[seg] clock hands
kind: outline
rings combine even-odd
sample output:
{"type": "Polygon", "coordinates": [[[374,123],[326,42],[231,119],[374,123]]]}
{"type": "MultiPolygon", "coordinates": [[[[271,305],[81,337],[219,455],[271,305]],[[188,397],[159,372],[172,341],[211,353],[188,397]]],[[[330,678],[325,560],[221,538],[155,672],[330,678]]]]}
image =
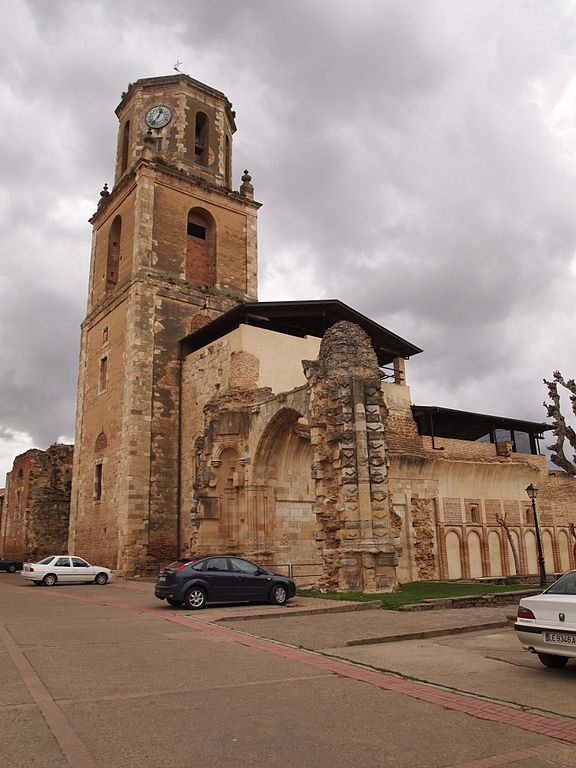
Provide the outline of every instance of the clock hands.
{"type": "Polygon", "coordinates": [[[164,105],[156,105],[150,109],[146,115],[145,122],[149,127],[158,129],[163,127],[169,123],[172,117],[172,112],[170,108],[164,105]]]}

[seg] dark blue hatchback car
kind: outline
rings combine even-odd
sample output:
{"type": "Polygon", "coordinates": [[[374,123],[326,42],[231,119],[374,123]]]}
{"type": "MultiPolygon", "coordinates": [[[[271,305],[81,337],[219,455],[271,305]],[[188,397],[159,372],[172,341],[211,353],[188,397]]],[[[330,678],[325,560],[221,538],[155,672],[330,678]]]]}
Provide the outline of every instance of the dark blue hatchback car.
{"type": "Polygon", "coordinates": [[[10,573],[14,573],[17,571],[22,571],[23,567],[23,563],[21,561],[10,559],[11,558],[0,557],[0,571],[6,571],[10,573]]]}
{"type": "Polygon", "coordinates": [[[263,568],[247,560],[233,556],[221,555],[178,560],[160,570],[155,588],[155,596],[175,607],[183,606],[193,611],[202,608],[209,602],[245,602],[258,601],[282,605],[296,593],[295,583],[289,578],[269,572],[263,568]]]}

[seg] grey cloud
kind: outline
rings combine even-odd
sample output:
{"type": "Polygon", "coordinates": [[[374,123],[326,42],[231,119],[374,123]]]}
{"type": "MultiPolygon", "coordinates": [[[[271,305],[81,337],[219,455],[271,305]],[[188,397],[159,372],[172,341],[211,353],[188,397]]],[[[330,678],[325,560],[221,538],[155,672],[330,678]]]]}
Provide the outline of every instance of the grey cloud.
{"type": "MultiPolygon", "coordinates": [[[[338,297],[426,350],[407,369],[415,401],[544,419],[542,377],[558,366],[571,373],[573,273],[568,270],[576,252],[575,175],[563,138],[550,128],[555,119],[570,120],[553,112],[576,70],[575,12],[570,2],[539,4],[508,0],[363,0],[294,0],[290,3],[171,0],[170,9],[149,0],[89,2],[85,0],[15,1],[16,27],[1,34],[0,64],[9,111],[0,129],[2,263],[0,270],[0,327],[7,364],[0,375],[2,428],[28,432],[42,445],[73,429],[79,322],[84,312],[90,244],[89,209],[104,181],[112,182],[117,124],[113,111],[130,80],[170,72],[177,57],[190,75],[225,92],[238,110],[234,178],[249,167],[262,208],[260,215],[261,289],[268,298],[338,297]]],[[[568,149],[576,156],[575,131],[568,149]]]]}

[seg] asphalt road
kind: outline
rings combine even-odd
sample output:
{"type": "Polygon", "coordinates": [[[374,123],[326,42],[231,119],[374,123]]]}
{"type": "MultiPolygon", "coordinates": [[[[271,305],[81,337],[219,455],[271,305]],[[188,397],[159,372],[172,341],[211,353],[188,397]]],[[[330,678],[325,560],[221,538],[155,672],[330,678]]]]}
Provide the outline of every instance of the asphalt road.
{"type": "Polygon", "coordinates": [[[0,573],[0,767],[17,768],[151,768],[212,766],[313,767],[371,766],[481,768],[504,765],[537,768],[554,765],[576,767],[576,707],[572,702],[576,673],[576,661],[561,671],[546,669],[520,647],[499,609],[454,610],[408,620],[401,614],[372,610],[343,613],[311,613],[311,605],[330,612],[326,603],[299,599],[290,609],[267,606],[216,607],[195,613],[172,609],[154,599],[151,584],[133,582],[46,588],[23,584],[20,576],[0,573]],[[418,621],[424,633],[434,630],[450,633],[419,640],[393,640],[414,635],[418,621]],[[504,626],[459,635],[458,630],[496,622],[504,626]],[[361,640],[370,644],[346,645],[361,640]]]}

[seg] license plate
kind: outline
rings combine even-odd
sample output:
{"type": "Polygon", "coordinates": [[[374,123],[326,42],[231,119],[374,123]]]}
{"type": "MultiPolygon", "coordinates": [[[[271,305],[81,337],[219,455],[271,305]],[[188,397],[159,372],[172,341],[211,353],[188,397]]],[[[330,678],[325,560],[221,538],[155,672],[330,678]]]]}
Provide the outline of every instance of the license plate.
{"type": "Polygon", "coordinates": [[[576,634],[572,634],[552,632],[545,632],[545,642],[549,643],[553,643],[565,645],[576,645],[576,634]]]}
{"type": "Polygon", "coordinates": [[[163,582],[166,582],[166,576],[160,576],[158,577],[158,581],[159,583],[163,582]]]}

